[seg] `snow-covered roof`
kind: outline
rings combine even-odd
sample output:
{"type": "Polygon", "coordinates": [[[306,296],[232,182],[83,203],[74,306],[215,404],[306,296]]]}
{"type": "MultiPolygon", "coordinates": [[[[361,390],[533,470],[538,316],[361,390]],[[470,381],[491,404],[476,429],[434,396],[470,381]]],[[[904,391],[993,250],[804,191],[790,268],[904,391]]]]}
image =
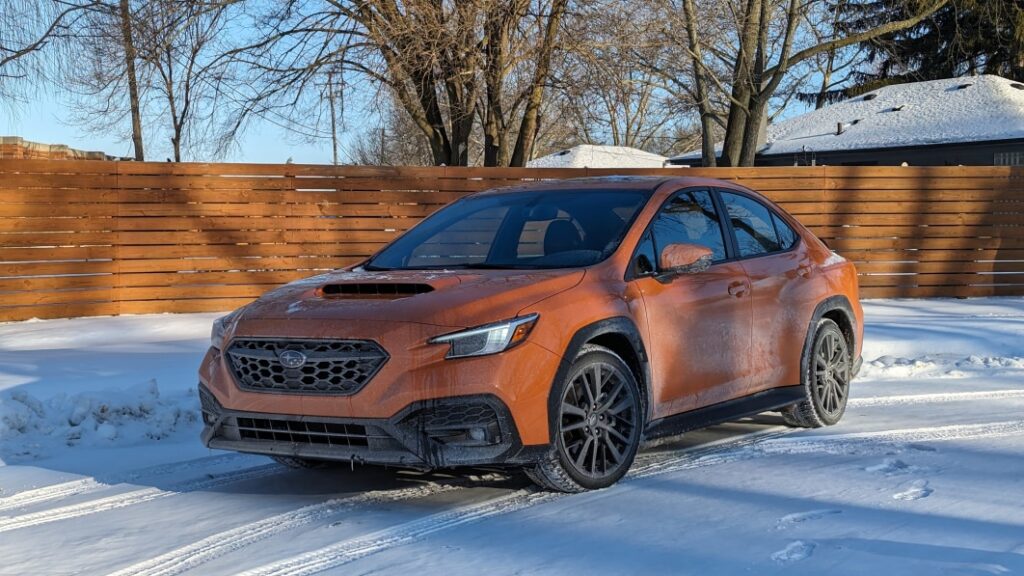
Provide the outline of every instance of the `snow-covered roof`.
{"type": "Polygon", "coordinates": [[[532,160],[527,163],[527,167],[534,168],[662,168],[666,159],[662,156],[631,147],[593,145],[579,145],[574,147],[532,160]]]}
{"type": "MultiPolygon", "coordinates": [[[[764,155],[795,154],[806,152],[838,151],[1000,140],[1024,138],[1024,84],[993,75],[982,75],[888,86],[769,126],[767,132],[766,146],[758,152],[764,155]]],[[[701,157],[699,149],[673,158],[683,161],[701,157]]]]}

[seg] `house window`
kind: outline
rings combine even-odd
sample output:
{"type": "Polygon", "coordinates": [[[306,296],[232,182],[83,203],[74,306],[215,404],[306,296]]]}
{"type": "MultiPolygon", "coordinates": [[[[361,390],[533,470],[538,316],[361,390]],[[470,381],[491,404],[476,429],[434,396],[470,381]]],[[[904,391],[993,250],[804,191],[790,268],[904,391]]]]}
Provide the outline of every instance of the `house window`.
{"type": "Polygon", "coordinates": [[[1016,151],[1014,152],[997,152],[994,156],[994,165],[999,166],[1024,166],[1024,151],[1016,151]]]}

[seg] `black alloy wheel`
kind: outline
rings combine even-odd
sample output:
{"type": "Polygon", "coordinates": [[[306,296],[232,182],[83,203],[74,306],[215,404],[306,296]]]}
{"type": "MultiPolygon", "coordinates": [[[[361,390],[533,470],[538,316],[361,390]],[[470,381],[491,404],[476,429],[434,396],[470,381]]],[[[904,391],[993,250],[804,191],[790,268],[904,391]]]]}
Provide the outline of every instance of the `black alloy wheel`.
{"type": "Polygon", "coordinates": [[[845,340],[841,332],[837,330],[829,330],[824,332],[823,337],[817,341],[814,357],[814,382],[816,402],[820,405],[825,419],[837,422],[845,410],[850,380],[851,363],[845,340]]]}
{"type": "Polygon", "coordinates": [[[640,443],[643,421],[642,403],[636,379],[626,363],[612,351],[596,346],[586,346],[579,354],[557,396],[554,445],[551,453],[534,467],[525,470],[532,480],[544,487],[565,492],[578,492],[611,486],[625,475],[632,463],[640,443]]]}
{"type": "Polygon", "coordinates": [[[845,335],[836,323],[829,319],[823,319],[819,323],[809,348],[805,354],[805,371],[802,382],[805,399],[782,410],[783,419],[791,426],[814,428],[833,425],[839,422],[845,412],[852,378],[852,364],[850,348],[845,335]]]}
{"type": "Polygon", "coordinates": [[[577,373],[564,390],[561,406],[560,430],[561,444],[573,466],[574,471],[588,478],[599,480],[617,472],[623,464],[638,431],[638,405],[635,389],[616,366],[596,360],[577,373]]]}

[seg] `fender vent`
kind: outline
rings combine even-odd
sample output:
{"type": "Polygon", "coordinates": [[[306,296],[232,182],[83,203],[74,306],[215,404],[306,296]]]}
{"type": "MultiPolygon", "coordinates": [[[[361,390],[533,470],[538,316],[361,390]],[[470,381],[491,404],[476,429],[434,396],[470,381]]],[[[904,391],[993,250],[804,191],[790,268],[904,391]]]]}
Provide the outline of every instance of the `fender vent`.
{"type": "Polygon", "coordinates": [[[360,284],[346,283],[344,284],[329,284],[321,287],[321,294],[328,298],[400,298],[434,291],[432,287],[426,284],[374,283],[366,283],[360,284]]]}

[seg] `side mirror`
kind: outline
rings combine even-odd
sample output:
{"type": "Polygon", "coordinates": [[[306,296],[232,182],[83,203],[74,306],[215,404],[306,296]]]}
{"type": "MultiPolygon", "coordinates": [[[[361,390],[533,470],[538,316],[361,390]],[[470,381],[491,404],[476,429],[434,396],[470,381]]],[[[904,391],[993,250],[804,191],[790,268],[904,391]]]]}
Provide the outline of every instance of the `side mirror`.
{"type": "Polygon", "coordinates": [[[702,245],[683,243],[666,245],[661,252],[660,259],[660,269],[664,275],[692,274],[704,271],[712,264],[713,253],[710,249],[702,245]]]}

